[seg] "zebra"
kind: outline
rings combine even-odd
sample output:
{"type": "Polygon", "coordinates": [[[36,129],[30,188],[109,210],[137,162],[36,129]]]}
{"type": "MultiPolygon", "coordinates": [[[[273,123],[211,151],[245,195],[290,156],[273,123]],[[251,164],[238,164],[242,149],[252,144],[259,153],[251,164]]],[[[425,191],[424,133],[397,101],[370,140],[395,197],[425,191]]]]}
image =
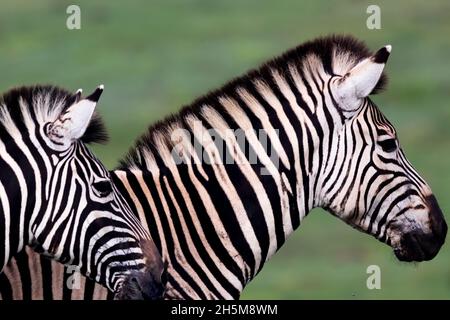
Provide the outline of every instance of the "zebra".
{"type": "Polygon", "coordinates": [[[429,186],[408,161],[400,146],[396,130],[369,97],[382,90],[386,83],[384,68],[392,48],[388,45],[372,54],[364,43],[350,36],[331,35],[307,42],[291,50],[185,106],[179,113],[151,126],[111,174],[113,182],[133,211],[146,225],[166,265],[163,275],[166,284],[165,299],[238,299],[242,291],[283,244],[313,208],[321,207],[351,226],[390,246],[400,261],[425,261],[434,258],[445,241],[448,225],[429,186]],[[255,135],[260,128],[266,133],[266,143],[255,135]],[[229,129],[242,130],[243,136],[227,135],[229,129]],[[223,156],[235,161],[224,163],[223,156]],[[256,155],[256,161],[251,161],[251,154],[256,155]]]}
{"type": "MultiPolygon", "coordinates": [[[[10,272],[5,267],[18,252],[33,250],[60,263],[70,266],[116,293],[116,298],[159,298],[165,288],[159,279],[162,268],[161,258],[146,229],[132,213],[128,205],[112,183],[109,172],[87,147],[86,143],[106,141],[106,132],[100,117],[94,110],[104,87],[100,86],[90,95],[82,99],[80,89],[74,94],[58,87],[37,85],[30,87],[19,87],[6,92],[0,100],[0,272],[5,271],[2,278],[10,272]]],[[[36,257],[44,264],[44,257],[36,257]]],[[[2,291],[3,299],[8,295],[2,291]]]]}

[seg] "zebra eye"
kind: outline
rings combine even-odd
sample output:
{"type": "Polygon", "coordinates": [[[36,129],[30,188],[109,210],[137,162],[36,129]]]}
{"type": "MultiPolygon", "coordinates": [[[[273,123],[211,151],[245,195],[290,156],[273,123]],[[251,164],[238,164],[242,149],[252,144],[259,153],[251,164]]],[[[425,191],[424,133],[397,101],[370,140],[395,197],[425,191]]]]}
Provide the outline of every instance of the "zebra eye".
{"type": "Polygon", "coordinates": [[[103,181],[95,182],[93,184],[94,189],[96,190],[100,197],[106,197],[112,193],[112,187],[110,181],[106,180],[103,181]]]}
{"type": "Polygon", "coordinates": [[[387,140],[379,141],[378,143],[383,150],[383,151],[387,153],[394,152],[397,148],[397,144],[395,139],[385,139],[387,140]]]}

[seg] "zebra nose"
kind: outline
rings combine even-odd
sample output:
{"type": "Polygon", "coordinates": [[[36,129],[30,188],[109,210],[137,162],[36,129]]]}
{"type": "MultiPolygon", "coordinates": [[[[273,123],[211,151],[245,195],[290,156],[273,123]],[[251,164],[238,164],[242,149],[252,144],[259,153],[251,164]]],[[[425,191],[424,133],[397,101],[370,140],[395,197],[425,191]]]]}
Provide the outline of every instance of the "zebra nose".
{"type": "Polygon", "coordinates": [[[433,259],[437,254],[442,246],[444,244],[448,228],[442,212],[437,202],[436,198],[432,195],[426,197],[426,204],[428,211],[430,228],[432,232],[426,232],[417,229],[404,233],[401,238],[401,246],[395,249],[394,251],[399,260],[404,261],[425,261],[433,259]]]}
{"type": "Polygon", "coordinates": [[[441,246],[445,241],[446,236],[448,228],[443,214],[440,208],[434,195],[429,195],[426,199],[429,210],[429,217],[431,229],[436,242],[441,246]]]}
{"type": "Polygon", "coordinates": [[[414,261],[418,262],[431,260],[436,256],[440,249],[441,245],[435,240],[434,236],[430,234],[426,234],[421,231],[411,231],[403,235],[401,239],[401,248],[399,248],[394,251],[397,257],[401,261],[405,261],[407,262],[414,261]]]}
{"type": "Polygon", "coordinates": [[[115,294],[115,299],[120,300],[157,300],[162,299],[165,291],[165,284],[160,281],[159,279],[155,279],[152,273],[147,271],[132,271],[125,279],[119,292],[115,294]]]}
{"type": "Polygon", "coordinates": [[[138,272],[131,276],[131,281],[137,289],[138,293],[137,297],[132,298],[134,299],[145,300],[157,300],[161,299],[165,290],[164,284],[159,281],[159,279],[155,279],[150,272],[138,272]]]}

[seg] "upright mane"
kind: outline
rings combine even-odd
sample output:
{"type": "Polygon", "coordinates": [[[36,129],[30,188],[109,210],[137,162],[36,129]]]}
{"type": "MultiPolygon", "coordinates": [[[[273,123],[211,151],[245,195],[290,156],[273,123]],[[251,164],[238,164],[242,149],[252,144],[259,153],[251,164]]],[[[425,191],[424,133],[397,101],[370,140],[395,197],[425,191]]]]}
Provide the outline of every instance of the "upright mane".
{"type": "MultiPolygon", "coordinates": [[[[6,92],[0,98],[0,139],[15,138],[11,136],[11,126],[15,126],[21,132],[25,132],[28,130],[24,120],[24,116],[29,116],[33,119],[35,123],[42,125],[48,122],[52,122],[74,102],[75,95],[67,90],[55,86],[47,85],[37,85],[33,86],[26,86],[14,88],[6,92]]],[[[104,124],[98,113],[95,113],[86,131],[81,139],[85,143],[103,143],[107,141],[108,137],[104,124]]]]}
{"type": "MultiPolygon", "coordinates": [[[[322,69],[330,75],[343,75],[359,62],[373,54],[364,43],[348,35],[331,35],[306,42],[263,64],[259,67],[251,70],[242,76],[236,78],[224,85],[220,89],[214,90],[199,98],[190,104],[182,107],[179,113],[171,115],[149,127],[146,133],[141,136],[120,163],[119,169],[134,167],[141,168],[145,166],[142,155],[152,149],[161,142],[171,145],[170,139],[166,136],[164,141],[158,141],[171,127],[183,128],[186,117],[199,114],[203,105],[216,105],[220,97],[233,96],[238,88],[245,88],[257,81],[265,82],[272,77],[272,72],[276,71],[281,74],[288,74],[290,65],[295,65],[305,73],[309,73],[313,70],[322,69]]],[[[371,94],[375,94],[383,90],[387,82],[387,76],[383,74],[371,94]]]]}

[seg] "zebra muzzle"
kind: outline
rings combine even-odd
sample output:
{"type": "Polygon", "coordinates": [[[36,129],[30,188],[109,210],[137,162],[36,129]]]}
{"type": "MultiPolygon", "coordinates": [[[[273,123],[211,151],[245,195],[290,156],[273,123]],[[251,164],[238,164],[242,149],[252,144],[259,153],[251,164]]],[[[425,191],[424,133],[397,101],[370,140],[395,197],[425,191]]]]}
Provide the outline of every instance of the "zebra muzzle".
{"type": "Polygon", "coordinates": [[[129,274],[127,276],[123,282],[120,290],[116,294],[114,298],[116,300],[158,300],[162,299],[165,291],[165,283],[159,280],[154,278],[151,272],[145,270],[143,271],[133,271],[129,274]]]}
{"type": "Polygon", "coordinates": [[[163,262],[159,251],[153,241],[148,239],[140,239],[140,245],[144,254],[146,265],[145,270],[136,271],[132,271],[126,276],[118,293],[117,292],[114,299],[121,300],[158,300],[163,298],[166,287],[166,271],[167,267],[163,262]]]}
{"type": "Polygon", "coordinates": [[[447,225],[442,212],[434,196],[431,195],[426,198],[427,205],[429,212],[428,214],[429,218],[430,232],[426,232],[419,229],[412,230],[405,233],[401,236],[400,245],[398,248],[394,249],[395,254],[399,260],[408,262],[413,261],[427,261],[432,259],[436,256],[443,244],[444,244],[447,232],[447,225]]]}

